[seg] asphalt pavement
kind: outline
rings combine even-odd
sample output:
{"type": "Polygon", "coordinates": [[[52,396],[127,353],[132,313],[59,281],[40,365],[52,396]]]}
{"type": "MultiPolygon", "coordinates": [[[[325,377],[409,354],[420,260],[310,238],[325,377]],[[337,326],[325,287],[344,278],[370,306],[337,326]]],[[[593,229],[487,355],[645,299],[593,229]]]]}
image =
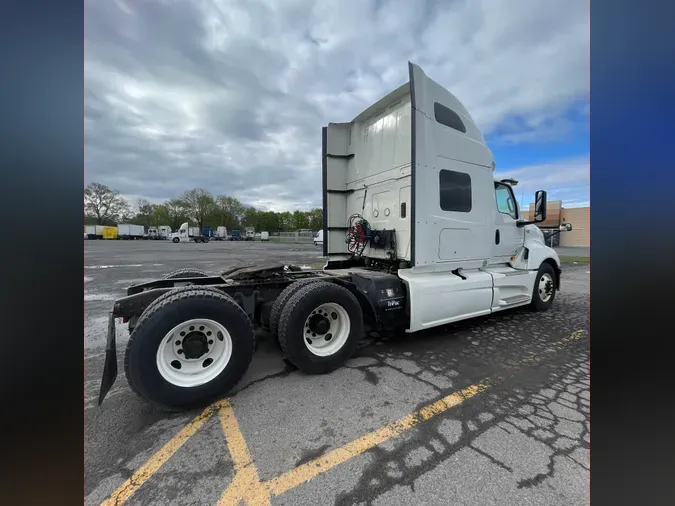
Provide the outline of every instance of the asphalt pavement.
{"type": "MultiPolygon", "coordinates": [[[[311,245],[246,242],[222,242],[175,244],[163,241],[85,241],[85,504],[238,504],[240,499],[249,504],[365,504],[384,505],[427,504],[572,505],[589,503],[590,436],[590,390],[588,354],[589,264],[564,264],[562,287],[550,311],[538,314],[519,309],[388,340],[372,335],[364,337],[361,347],[346,366],[328,375],[308,376],[287,367],[267,333],[259,332],[259,345],[248,373],[228,398],[203,411],[172,414],[159,411],[135,395],[128,386],[122,371],[102,406],[96,405],[104,356],[107,314],[114,299],[125,294],[128,284],[154,279],[181,267],[193,267],[215,273],[238,265],[270,261],[308,265],[322,263],[321,250],[311,245]]],[[[118,324],[119,366],[128,337],[125,325],[118,324]]]]}

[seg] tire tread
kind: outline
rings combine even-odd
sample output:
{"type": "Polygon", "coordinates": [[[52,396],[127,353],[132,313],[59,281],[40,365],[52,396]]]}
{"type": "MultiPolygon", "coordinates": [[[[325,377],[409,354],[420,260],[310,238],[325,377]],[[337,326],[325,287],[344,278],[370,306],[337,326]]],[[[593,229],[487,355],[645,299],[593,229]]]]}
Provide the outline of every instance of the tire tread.
{"type": "MultiPolygon", "coordinates": [[[[233,298],[217,289],[209,287],[205,287],[186,286],[174,289],[162,295],[149,305],[139,318],[126,346],[124,360],[124,367],[125,375],[132,391],[152,404],[166,411],[179,411],[184,408],[173,408],[156,402],[141,393],[134,381],[130,368],[129,362],[130,350],[136,339],[138,339],[139,331],[152,316],[166,307],[180,300],[193,299],[204,299],[209,298],[222,302],[239,313],[245,320],[248,323],[250,336],[254,339],[254,329],[251,321],[246,313],[233,298]]],[[[251,352],[248,356],[245,371],[248,367],[252,359],[253,353],[251,352]]],[[[251,346],[252,351],[255,346],[251,346]]]]}
{"type": "MultiPolygon", "coordinates": [[[[352,327],[358,329],[359,334],[363,334],[363,315],[358,301],[354,295],[346,288],[323,280],[317,283],[310,283],[302,287],[291,296],[283,308],[280,317],[278,332],[278,337],[279,343],[282,348],[285,358],[291,361],[297,367],[304,372],[310,372],[290,356],[288,350],[288,341],[292,334],[292,329],[289,329],[290,320],[296,311],[297,306],[312,298],[313,294],[326,289],[327,286],[337,292],[341,292],[346,296],[352,299],[355,306],[359,308],[358,321],[354,318],[358,316],[350,314],[352,321],[352,327]]],[[[350,344],[349,340],[342,349],[347,349],[346,356],[347,358],[355,352],[362,335],[358,335],[350,344]]],[[[336,368],[332,366],[328,366],[325,372],[329,372],[336,368]]],[[[349,312],[349,308],[345,309],[349,312]]]]}
{"type": "MultiPolygon", "coordinates": [[[[270,331],[276,340],[278,338],[279,320],[284,307],[290,298],[298,291],[308,284],[325,280],[318,278],[308,278],[295,281],[284,289],[278,296],[273,305],[270,315],[270,331]]],[[[281,351],[285,351],[283,347],[281,351]]]]}

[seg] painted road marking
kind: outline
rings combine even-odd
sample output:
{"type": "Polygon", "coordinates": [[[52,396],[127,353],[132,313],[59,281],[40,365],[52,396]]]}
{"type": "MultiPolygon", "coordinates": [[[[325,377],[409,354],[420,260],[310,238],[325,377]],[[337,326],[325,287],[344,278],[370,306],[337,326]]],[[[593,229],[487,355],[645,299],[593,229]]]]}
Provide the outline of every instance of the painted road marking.
{"type": "Polygon", "coordinates": [[[383,443],[413,428],[419,424],[458,405],[472,397],[486,390],[491,384],[486,380],[449,395],[433,403],[390,424],[331,451],[324,455],[295,468],[263,484],[269,491],[271,495],[278,496],[374,447],[383,443]]]}
{"type": "MultiPolygon", "coordinates": [[[[120,506],[130,497],[212,416],[218,413],[225,438],[234,465],[235,475],[218,502],[219,506],[237,504],[243,500],[245,504],[260,505],[270,505],[270,497],[280,495],[361,454],[368,450],[412,429],[421,423],[456,406],[489,388],[495,383],[495,376],[448,395],[398,420],[331,451],[326,454],[262,483],[234,414],[232,406],[228,398],[218,401],[207,408],[168,442],[154,455],[129,479],[120,486],[101,506],[120,506]]],[[[569,342],[578,340],[585,334],[586,330],[577,330],[537,355],[531,353],[522,360],[522,364],[540,361],[544,355],[560,350],[569,342]]]]}
{"type": "MultiPolygon", "coordinates": [[[[266,482],[261,483],[247,449],[243,451],[237,446],[237,451],[245,455],[247,466],[243,477],[238,481],[238,472],[219,500],[218,506],[237,504],[241,500],[250,505],[270,504],[270,497],[280,495],[353,458],[413,428],[419,424],[458,405],[490,387],[488,381],[484,381],[451,394],[375,431],[368,433],[361,437],[266,482]]],[[[245,447],[246,443],[237,426],[237,443],[245,447]]],[[[233,431],[233,427],[222,425],[227,437],[228,431],[233,431]]]]}
{"type": "Polygon", "coordinates": [[[270,505],[270,496],[266,489],[261,486],[259,475],[249,451],[244,437],[235,418],[231,404],[227,402],[219,413],[222,428],[234,466],[235,474],[232,481],[219,500],[218,505],[227,506],[238,503],[242,498],[247,504],[270,505]]]}
{"type": "Polygon", "coordinates": [[[184,427],[156,453],[137,471],[128,479],[106,500],[101,503],[101,506],[118,506],[124,503],[180,448],[181,448],[194,433],[220,409],[221,405],[225,402],[229,405],[229,401],[218,401],[207,408],[199,415],[184,427]]]}

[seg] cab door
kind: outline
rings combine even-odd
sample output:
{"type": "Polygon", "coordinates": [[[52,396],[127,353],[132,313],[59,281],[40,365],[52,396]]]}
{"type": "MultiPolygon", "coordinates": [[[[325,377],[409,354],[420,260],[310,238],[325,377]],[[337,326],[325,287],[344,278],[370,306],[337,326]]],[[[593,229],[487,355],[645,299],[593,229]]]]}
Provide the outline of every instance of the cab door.
{"type": "Polygon", "coordinates": [[[524,228],[516,226],[520,217],[518,208],[513,190],[509,185],[498,182],[494,182],[495,204],[496,206],[494,216],[494,233],[492,251],[490,262],[492,264],[509,262],[511,257],[515,256],[524,243],[524,228]]]}

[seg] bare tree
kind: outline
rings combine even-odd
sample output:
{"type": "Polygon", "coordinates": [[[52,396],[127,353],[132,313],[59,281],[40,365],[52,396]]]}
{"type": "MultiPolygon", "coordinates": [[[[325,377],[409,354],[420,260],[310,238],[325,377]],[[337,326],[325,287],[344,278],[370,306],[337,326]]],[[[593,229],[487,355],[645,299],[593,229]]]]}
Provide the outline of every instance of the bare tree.
{"type": "Polygon", "coordinates": [[[186,203],[182,199],[174,198],[166,201],[163,206],[166,215],[170,222],[169,223],[173,230],[178,229],[183,221],[187,218],[187,214],[186,203]]]}
{"type": "Polygon", "coordinates": [[[137,210],[135,218],[141,224],[147,227],[151,225],[152,218],[154,207],[148,200],[141,198],[136,200],[135,206],[137,210]]]}
{"type": "Polygon", "coordinates": [[[224,195],[220,195],[215,200],[215,205],[214,214],[218,221],[218,225],[224,225],[231,229],[239,227],[244,216],[245,209],[239,200],[233,197],[229,197],[224,195]]]}
{"type": "Polygon", "coordinates": [[[185,203],[185,208],[187,209],[189,217],[195,221],[201,230],[203,230],[205,220],[211,215],[215,208],[215,202],[211,193],[204,189],[198,188],[197,188],[186,191],[183,195],[181,200],[185,203]]]}
{"type": "Polygon", "coordinates": [[[111,189],[105,185],[93,182],[84,189],[84,201],[85,211],[88,216],[96,219],[97,224],[102,225],[108,223],[113,223],[128,216],[131,210],[128,201],[120,195],[119,191],[111,189]]]}

